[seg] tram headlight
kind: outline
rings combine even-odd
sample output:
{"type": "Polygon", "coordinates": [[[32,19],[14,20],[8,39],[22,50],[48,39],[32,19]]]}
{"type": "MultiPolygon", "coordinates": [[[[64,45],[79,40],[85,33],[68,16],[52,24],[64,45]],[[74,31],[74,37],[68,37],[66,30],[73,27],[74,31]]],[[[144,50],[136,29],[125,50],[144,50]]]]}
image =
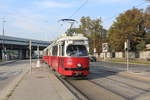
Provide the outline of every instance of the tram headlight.
{"type": "Polygon", "coordinates": [[[79,68],[83,66],[81,64],[77,64],[77,68],[78,66],[79,68]]]}

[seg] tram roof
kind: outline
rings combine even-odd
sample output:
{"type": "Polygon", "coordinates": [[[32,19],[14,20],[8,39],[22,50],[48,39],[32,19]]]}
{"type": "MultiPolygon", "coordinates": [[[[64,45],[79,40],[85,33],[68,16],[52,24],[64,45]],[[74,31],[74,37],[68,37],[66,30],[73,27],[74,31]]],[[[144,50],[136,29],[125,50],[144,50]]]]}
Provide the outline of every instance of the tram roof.
{"type": "Polygon", "coordinates": [[[84,37],[83,34],[74,34],[71,36],[66,35],[68,34],[64,34],[61,36],[54,42],[46,48],[45,47],[44,51],[51,47],[57,43],[61,42],[61,41],[74,40],[81,40],[88,41],[88,38],[84,37]]]}

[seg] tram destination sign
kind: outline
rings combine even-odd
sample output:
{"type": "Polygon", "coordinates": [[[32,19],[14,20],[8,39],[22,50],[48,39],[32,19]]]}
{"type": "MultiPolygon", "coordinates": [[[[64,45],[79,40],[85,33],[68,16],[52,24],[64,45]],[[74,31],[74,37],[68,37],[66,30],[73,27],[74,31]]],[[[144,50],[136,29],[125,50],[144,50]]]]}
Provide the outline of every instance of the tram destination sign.
{"type": "Polygon", "coordinates": [[[84,40],[75,40],[77,41],[73,41],[73,44],[84,44],[84,40]]]}

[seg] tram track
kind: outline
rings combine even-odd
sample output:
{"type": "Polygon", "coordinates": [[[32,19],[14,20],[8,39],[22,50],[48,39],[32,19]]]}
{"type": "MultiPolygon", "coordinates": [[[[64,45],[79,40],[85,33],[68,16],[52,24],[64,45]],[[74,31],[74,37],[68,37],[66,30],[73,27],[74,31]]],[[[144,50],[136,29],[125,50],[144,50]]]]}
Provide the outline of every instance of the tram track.
{"type": "Polygon", "coordinates": [[[105,100],[134,100],[134,99],[143,95],[150,92],[149,83],[143,81],[139,81],[135,79],[134,79],[124,76],[121,75],[116,72],[105,70],[97,69],[97,72],[92,71],[87,80],[75,80],[68,78],[64,79],[56,75],[56,72],[55,74],[56,76],[64,85],[77,99],[78,100],[100,100],[98,99],[105,100]]]}
{"type": "MultiPolygon", "coordinates": [[[[110,70],[108,69],[98,69],[100,68],[96,69],[98,74],[100,72],[111,74],[112,75],[117,74],[117,77],[118,76],[126,79],[130,79],[135,81],[144,83],[149,84],[150,84],[150,82],[138,79],[132,78],[134,77],[130,77],[120,74],[118,74],[120,72],[110,70]]],[[[93,70],[92,72],[94,72],[93,70]]]]}
{"type": "Polygon", "coordinates": [[[128,85],[129,86],[137,89],[140,90],[147,92],[150,92],[150,88],[145,89],[141,87],[133,86],[135,85],[128,84],[124,82],[120,81],[110,78],[105,78],[119,83],[125,84],[123,85],[128,85]]]}
{"type": "Polygon", "coordinates": [[[49,72],[54,74],[57,78],[60,82],[61,81],[62,84],[74,95],[77,99],[78,100],[90,100],[88,97],[77,88],[72,84],[70,84],[72,83],[68,81],[68,80],[63,77],[59,76],[58,73],[57,73],[49,67],[48,68],[49,72]]]}
{"type": "Polygon", "coordinates": [[[81,90],[76,87],[70,82],[68,81],[70,80],[60,78],[59,76],[58,78],[69,90],[69,92],[70,90],[72,94],[76,96],[78,100],[90,100],[88,96],[84,94],[81,90]]]}
{"type": "MultiPolygon", "coordinates": [[[[88,80],[94,84],[104,88],[107,90],[112,92],[123,97],[128,100],[133,100],[134,98],[142,96],[143,94],[150,93],[150,87],[149,89],[150,85],[149,82],[141,81],[140,81],[136,79],[131,78],[126,76],[123,76],[119,74],[117,74],[113,75],[111,74],[115,72],[101,70],[103,73],[102,72],[103,76],[107,76],[106,77],[102,77],[98,79],[92,79],[91,77],[91,80],[88,80]]],[[[101,75],[97,73],[95,73],[98,75],[101,75]]]]}
{"type": "MultiPolygon", "coordinates": [[[[142,94],[144,94],[150,91],[148,90],[142,90],[138,88],[133,87],[135,88],[133,89],[137,89],[139,91],[143,91],[139,94],[133,95],[132,96],[125,94],[123,94],[123,93],[110,88],[111,87],[104,86],[104,85],[94,81],[90,81],[89,79],[90,82],[94,84],[107,90],[111,92],[124,98],[127,100],[134,100],[134,98],[142,94]]],[[[132,91],[133,86],[130,90],[132,91]]],[[[136,92],[136,91],[135,90],[135,92],[136,92]]]]}
{"type": "Polygon", "coordinates": [[[81,92],[79,93],[81,93],[89,99],[87,100],[118,100],[116,99],[121,100],[125,100],[126,98],[121,95],[116,94],[118,95],[116,95],[114,92],[110,91],[102,86],[96,84],[89,80],[70,80],[66,81],[70,83],[68,84],[70,84],[79,91],[81,92]]]}
{"type": "MultiPolygon", "coordinates": [[[[147,82],[143,83],[145,82],[140,82],[140,81],[129,78],[125,78],[120,75],[115,75],[117,76],[112,76],[115,78],[109,77],[111,78],[107,77],[94,80],[90,79],[90,78],[87,80],[82,80],[85,81],[90,84],[91,83],[96,86],[100,88],[96,88],[98,89],[102,89],[102,88],[110,92],[111,92],[116,95],[119,96],[124,99],[129,100],[133,100],[137,97],[150,92],[150,88],[148,88],[149,84],[147,82]],[[101,84],[103,80],[104,81],[107,83],[107,82],[111,81],[110,84],[111,82],[113,83],[108,85],[112,86],[110,85],[115,86],[116,83],[118,88],[119,89],[115,89],[103,84],[101,84]],[[123,78],[119,81],[118,77],[123,78]],[[134,82],[135,83],[138,83],[136,84],[135,85],[134,87],[134,82]],[[133,82],[133,84],[131,83],[130,82],[130,81],[133,82]],[[126,83],[128,82],[129,79],[129,83],[126,83]],[[126,82],[124,82],[124,81],[128,81],[126,82]],[[98,81],[101,80],[100,82],[98,81]],[[139,86],[137,85],[138,84],[139,84],[139,86]],[[124,92],[126,91],[127,93],[124,92]],[[141,87],[142,86],[144,87],[141,87]]],[[[93,95],[89,95],[87,94],[92,94],[92,92],[95,92],[96,90],[93,91],[89,89],[91,91],[87,91],[91,93],[88,93],[86,93],[88,92],[82,89],[84,88],[80,88],[79,84],[80,86],[82,83],[83,82],[76,84],[77,82],[74,81],[82,81],[80,80],[68,80],[70,84],[72,84],[76,89],[82,93],[87,96],[88,99],[93,100],[98,100],[93,98],[96,98],[94,97],[95,95],[91,96],[93,95]]],[[[111,74],[107,72],[107,73],[104,74],[111,74]]],[[[104,95],[107,96],[107,94],[104,95]]],[[[96,95],[98,96],[99,96],[101,95],[96,95]]]]}

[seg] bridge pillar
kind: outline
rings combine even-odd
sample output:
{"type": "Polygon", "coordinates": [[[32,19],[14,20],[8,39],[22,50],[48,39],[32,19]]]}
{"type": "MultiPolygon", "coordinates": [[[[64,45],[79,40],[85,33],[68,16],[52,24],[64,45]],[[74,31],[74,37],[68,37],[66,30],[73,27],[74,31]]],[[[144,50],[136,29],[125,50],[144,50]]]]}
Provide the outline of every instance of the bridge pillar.
{"type": "Polygon", "coordinates": [[[23,50],[22,51],[22,59],[26,59],[27,57],[27,50],[25,49],[23,50]]]}
{"type": "Polygon", "coordinates": [[[0,60],[2,60],[2,49],[0,49],[0,60]]]}
{"type": "Polygon", "coordinates": [[[3,48],[1,51],[2,55],[1,53],[2,57],[2,61],[7,61],[8,59],[8,57],[6,51],[6,47],[4,52],[3,48]]]}
{"type": "Polygon", "coordinates": [[[22,59],[22,50],[18,50],[18,58],[21,59],[22,59]]]}
{"type": "Polygon", "coordinates": [[[29,59],[29,50],[27,48],[26,53],[26,58],[29,59]]]}
{"type": "MultiPolygon", "coordinates": [[[[26,58],[28,58],[29,60],[30,56],[30,50],[26,50],[26,58]]],[[[32,59],[34,55],[34,53],[33,49],[31,53],[32,59]]]]}
{"type": "Polygon", "coordinates": [[[27,50],[25,49],[20,49],[22,50],[18,50],[18,55],[19,59],[26,59],[28,54],[27,55],[27,50]]]}

